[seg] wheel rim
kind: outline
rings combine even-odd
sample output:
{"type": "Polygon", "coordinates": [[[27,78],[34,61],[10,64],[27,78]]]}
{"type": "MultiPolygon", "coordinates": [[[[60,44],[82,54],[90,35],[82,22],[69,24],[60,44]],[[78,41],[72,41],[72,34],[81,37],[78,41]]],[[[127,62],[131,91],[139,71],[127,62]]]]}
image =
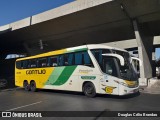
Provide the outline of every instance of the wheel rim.
{"type": "Polygon", "coordinates": [[[31,85],[32,88],[35,88],[35,84],[33,82],[31,85]]]}
{"type": "Polygon", "coordinates": [[[28,90],[29,88],[28,83],[26,82],[24,82],[24,86],[25,90],[28,90]]]}
{"type": "Polygon", "coordinates": [[[31,85],[31,90],[34,91],[36,90],[36,86],[35,82],[32,82],[31,85]]]}
{"type": "Polygon", "coordinates": [[[87,87],[86,85],[85,92],[88,96],[89,95],[93,94],[94,89],[93,88],[92,86],[88,85],[87,87]]]}

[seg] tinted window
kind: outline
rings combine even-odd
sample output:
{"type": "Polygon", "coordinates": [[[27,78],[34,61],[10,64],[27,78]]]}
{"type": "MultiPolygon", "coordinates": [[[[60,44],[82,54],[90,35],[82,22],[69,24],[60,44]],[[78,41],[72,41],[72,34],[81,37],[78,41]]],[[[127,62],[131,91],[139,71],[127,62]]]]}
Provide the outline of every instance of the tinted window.
{"type": "Polygon", "coordinates": [[[89,55],[88,52],[83,52],[84,65],[90,65],[88,66],[93,65],[89,55]]]}
{"type": "Polygon", "coordinates": [[[51,66],[55,67],[58,66],[57,62],[58,64],[58,60],[57,56],[52,56],[54,57],[50,57],[49,60],[49,66],[53,67],[51,66]]]}
{"type": "Polygon", "coordinates": [[[115,63],[116,59],[114,58],[109,58],[105,57],[103,60],[103,69],[102,69],[104,73],[117,77],[118,75],[117,68],[116,67],[116,63],[115,65],[116,61],[115,63]]]}
{"type": "Polygon", "coordinates": [[[30,67],[33,68],[37,67],[37,60],[36,59],[32,59],[31,61],[30,59],[30,67]]]}
{"type": "Polygon", "coordinates": [[[74,65],[74,54],[68,54],[68,65],[74,65]]]}
{"type": "Polygon", "coordinates": [[[47,58],[39,58],[38,61],[38,67],[46,67],[47,65],[47,58]]]}
{"type": "Polygon", "coordinates": [[[83,65],[93,67],[93,64],[87,51],[83,52],[81,52],[75,53],[75,65],[83,65]]]}
{"type": "Polygon", "coordinates": [[[67,66],[68,66],[68,59],[69,55],[67,54],[65,54],[64,57],[64,65],[67,66]]]}
{"type": "Polygon", "coordinates": [[[92,52],[92,53],[96,59],[99,64],[102,65],[102,54],[109,53],[111,53],[111,50],[107,49],[94,49],[90,51],[92,52]]]}
{"type": "Polygon", "coordinates": [[[82,65],[82,52],[78,52],[80,53],[75,53],[75,64],[78,65],[82,65]]]}
{"type": "Polygon", "coordinates": [[[21,65],[22,69],[24,69],[28,68],[28,61],[26,60],[22,61],[21,60],[21,65]]]}
{"type": "Polygon", "coordinates": [[[64,55],[60,55],[59,57],[58,55],[58,66],[63,66],[64,64],[64,55]]]}
{"type": "Polygon", "coordinates": [[[93,64],[88,53],[89,52],[79,52],[75,53],[72,53],[55,56],[53,56],[46,58],[42,58],[27,60],[22,61],[21,65],[23,69],[28,68],[44,67],[51,67],[64,66],[79,65],[93,66],[93,64]]]}
{"type": "Polygon", "coordinates": [[[16,64],[16,68],[21,69],[21,61],[17,61],[16,64]]]}

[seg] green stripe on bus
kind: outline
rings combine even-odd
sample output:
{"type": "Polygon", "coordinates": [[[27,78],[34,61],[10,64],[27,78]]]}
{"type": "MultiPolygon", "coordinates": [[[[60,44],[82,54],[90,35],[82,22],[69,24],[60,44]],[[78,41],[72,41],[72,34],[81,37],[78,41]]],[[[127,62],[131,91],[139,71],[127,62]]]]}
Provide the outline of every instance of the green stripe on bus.
{"type": "Polygon", "coordinates": [[[66,53],[76,52],[85,51],[89,49],[87,48],[80,48],[82,49],[78,49],[67,51],[66,53]]]}
{"type": "Polygon", "coordinates": [[[65,68],[66,67],[58,67],[54,68],[54,69],[49,78],[47,82],[46,81],[46,85],[50,85],[55,83],[61,74],[62,72],[65,68]]]}
{"type": "Polygon", "coordinates": [[[65,68],[62,72],[61,74],[58,78],[53,84],[54,85],[62,85],[66,83],[76,68],[78,66],[67,66],[69,67],[65,67],[65,68]]]}

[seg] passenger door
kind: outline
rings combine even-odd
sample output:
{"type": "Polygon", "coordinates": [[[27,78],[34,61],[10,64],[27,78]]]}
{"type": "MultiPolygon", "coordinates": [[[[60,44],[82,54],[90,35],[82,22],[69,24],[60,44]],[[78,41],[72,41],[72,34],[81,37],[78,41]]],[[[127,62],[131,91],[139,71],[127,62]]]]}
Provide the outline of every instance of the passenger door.
{"type": "Polygon", "coordinates": [[[117,78],[118,76],[118,67],[116,63],[117,63],[116,60],[116,58],[110,57],[104,57],[103,60],[103,68],[102,68],[104,73],[106,73],[106,76],[105,74],[103,80],[101,80],[100,88],[102,89],[102,93],[104,93],[104,92],[108,94],[118,94],[118,84],[113,80],[119,79],[117,78]]]}

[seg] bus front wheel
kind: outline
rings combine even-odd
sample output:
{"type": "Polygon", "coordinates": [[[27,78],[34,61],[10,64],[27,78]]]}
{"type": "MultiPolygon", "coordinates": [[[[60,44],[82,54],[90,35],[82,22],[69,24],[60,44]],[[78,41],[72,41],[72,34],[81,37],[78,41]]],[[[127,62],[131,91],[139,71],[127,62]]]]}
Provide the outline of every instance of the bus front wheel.
{"type": "Polygon", "coordinates": [[[27,81],[24,81],[23,84],[24,89],[27,91],[29,91],[30,90],[30,86],[27,81]]]}
{"type": "Polygon", "coordinates": [[[31,81],[30,86],[32,92],[36,92],[37,90],[35,81],[31,81]]]}
{"type": "Polygon", "coordinates": [[[96,92],[94,84],[90,82],[88,82],[84,84],[83,89],[84,94],[88,97],[95,97],[96,96],[96,92]]]}

